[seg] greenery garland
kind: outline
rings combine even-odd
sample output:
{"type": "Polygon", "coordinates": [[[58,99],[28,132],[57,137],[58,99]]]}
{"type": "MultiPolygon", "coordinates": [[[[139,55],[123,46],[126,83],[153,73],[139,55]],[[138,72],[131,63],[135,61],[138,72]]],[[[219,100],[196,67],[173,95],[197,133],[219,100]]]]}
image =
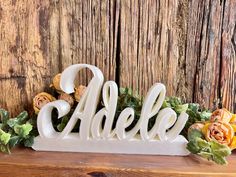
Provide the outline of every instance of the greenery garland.
{"type": "MultiPolygon", "coordinates": [[[[231,151],[236,148],[236,138],[235,134],[236,130],[236,115],[231,113],[225,109],[219,109],[214,111],[213,114],[210,110],[202,109],[197,103],[183,103],[180,98],[174,97],[166,97],[161,109],[168,107],[173,109],[178,115],[182,112],[185,112],[190,116],[181,134],[187,138],[188,140],[187,148],[191,153],[196,154],[203,158],[205,158],[218,164],[227,164],[226,157],[231,154],[231,151]]],[[[37,94],[33,100],[33,107],[36,113],[30,117],[26,111],[24,111],[14,118],[10,118],[9,114],[5,109],[0,109],[0,150],[5,153],[10,153],[10,149],[18,145],[22,145],[26,147],[32,147],[34,138],[38,135],[36,123],[36,117],[41,108],[46,104],[57,99],[62,99],[68,102],[72,108],[68,114],[61,119],[57,119],[57,111],[54,109],[52,116],[54,128],[60,132],[63,130],[85,90],[87,88],[81,85],[75,88],[75,93],[70,95],[63,93],[59,86],[60,80],[60,73],[54,77],[53,82],[48,93],[44,92],[37,94]]],[[[121,111],[128,107],[133,108],[135,113],[135,119],[131,125],[126,130],[132,129],[140,117],[143,102],[143,98],[129,88],[120,88],[116,113],[113,128],[114,128],[119,115],[120,115],[121,111]]],[[[149,120],[148,130],[155,124],[155,116],[149,120]]],[[[72,131],[78,131],[80,123],[79,121],[72,131]]],[[[100,109],[103,105],[102,100],[97,108],[100,109]]]]}

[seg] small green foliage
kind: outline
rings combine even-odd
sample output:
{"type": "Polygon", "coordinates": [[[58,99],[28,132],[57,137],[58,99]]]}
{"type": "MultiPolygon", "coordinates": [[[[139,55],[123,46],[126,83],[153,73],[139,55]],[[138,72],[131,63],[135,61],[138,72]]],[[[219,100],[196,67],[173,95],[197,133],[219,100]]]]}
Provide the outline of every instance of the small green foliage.
{"type": "Polygon", "coordinates": [[[61,121],[57,126],[57,130],[60,132],[62,132],[65,127],[67,124],[69,120],[69,117],[68,116],[64,116],[61,121]]]}
{"type": "Polygon", "coordinates": [[[188,140],[190,141],[194,141],[195,139],[195,138],[199,137],[197,138],[202,138],[203,136],[202,132],[196,129],[192,129],[194,130],[190,130],[192,131],[188,133],[188,140]]]}
{"type": "Polygon", "coordinates": [[[20,125],[15,125],[14,128],[15,133],[21,137],[25,138],[28,134],[29,136],[29,134],[32,129],[32,125],[28,123],[20,125]]]}
{"type": "Polygon", "coordinates": [[[226,157],[230,155],[231,153],[231,149],[227,146],[219,143],[215,141],[211,141],[209,142],[203,139],[203,136],[201,132],[197,130],[193,130],[188,133],[189,141],[187,145],[187,148],[191,153],[196,154],[208,160],[222,165],[227,164],[226,157]]]}
{"type": "Polygon", "coordinates": [[[8,143],[10,148],[14,147],[20,142],[21,138],[18,136],[12,136],[9,141],[9,143],[8,143]]]}
{"type": "Polygon", "coordinates": [[[169,107],[173,109],[178,115],[182,112],[186,112],[189,116],[188,120],[182,132],[180,133],[186,137],[188,136],[188,128],[193,124],[197,122],[203,122],[209,120],[211,113],[210,111],[206,110],[200,108],[199,104],[195,103],[183,103],[180,98],[176,97],[167,97],[164,102],[162,106],[162,108],[169,107]]]}
{"type": "Polygon", "coordinates": [[[120,88],[119,91],[119,95],[117,104],[117,108],[114,121],[113,124],[113,128],[114,128],[118,118],[121,113],[125,108],[130,107],[134,109],[134,118],[135,118],[131,125],[125,130],[129,130],[131,129],[135,126],[141,115],[141,111],[143,102],[143,98],[140,96],[139,96],[137,92],[135,93],[133,92],[131,88],[120,88]]]}
{"type": "Polygon", "coordinates": [[[16,118],[14,118],[7,120],[7,122],[8,126],[12,128],[16,125],[20,125],[24,123],[28,118],[28,113],[25,111],[23,111],[23,112],[19,114],[16,118]]]}
{"type": "Polygon", "coordinates": [[[6,110],[2,109],[0,109],[0,115],[1,129],[3,129],[4,130],[6,126],[7,122],[9,119],[9,114],[6,110]]]}
{"type": "Polygon", "coordinates": [[[19,144],[25,145],[27,147],[31,145],[33,141],[35,134],[32,134],[33,125],[31,124],[29,120],[28,113],[24,111],[14,118],[9,118],[9,114],[6,110],[2,109],[0,109],[0,151],[6,153],[10,153],[10,149],[18,145],[19,144]]]}
{"type": "Polygon", "coordinates": [[[11,135],[8,133],[7,133],[0,129],[0,143],[4,145],[5,145],[9,142],[11,135]]]}
{"type": "Polygon", "coordinates": [[[25,147],[32,147],[32,146],[34,142],[34,136],[29,136],[23,140],[23,143],[25,147]]]}
{"type": "Polygon", "coordinates": [[[163,103],[162,108],[164,108],[168,107],[173,109],[178,115],[182,112],[186,112],[188,108],[188,104],[183,104],[180,98],[176,97],[166,97],[166,98],[163,103]]]}

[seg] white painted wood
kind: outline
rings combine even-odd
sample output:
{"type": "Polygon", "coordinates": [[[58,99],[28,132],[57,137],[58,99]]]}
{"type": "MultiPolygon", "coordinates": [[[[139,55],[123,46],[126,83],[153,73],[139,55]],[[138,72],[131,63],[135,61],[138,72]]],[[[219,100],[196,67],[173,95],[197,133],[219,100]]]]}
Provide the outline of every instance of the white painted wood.
{"type": "Polygon", "coordinates": [[[172,142],[168,141],[161,141],[157,140],[147,141],[142,141],[139,139],[133,139],[129,140],[125,139],[121,140],[117,140],[117,138],[112,138],[108,140],[98,139],[92,139],[86,140],[78,139],[78,133],[71,133],[68,137],[62,140],[58,140],[53,138],[51,139],[47,139],[40,137],[36,137],[35,142],[33,148],[38,151],[50,151],[73,152],[85,152],[104,153],[108,153],[131,154],[135,154],[158,155],[166,155],[185,156],[190,153],[186,150],[186,145],[187,141],[184,137],[180,135],[172,142]]]}
{"type": "Polygon", "coordinates": [[[52,125],[51,116],[52,109],[55,108],[59,111],[59,118],[65,115],[70,111],[70,107],[68,103],[62,100],[58,100],[47,104],[40,111],[37,120],[39,135],[35,140],[33,147],[35,150],[52,151],[94,152],[113,153],[138,154],[180,155],[187,155],[190,153],[185,149],[187,141],[184,137],[179,135],[189,117],[186,113],[182,113],[178,118],[175,112],[170,108],[160,109],[165,98],[166,90],[165,86],[161,83],[157,83],[152,86],[145,98],[141,113],[141,116],[134,128],[129,131],[124,130],[134,121],[134,110],[131,108],[127,108],[120,113],[115,127],[112,131],[112,126],[117,105],[118,93],[117,84],[112,81],[108,81],[104,84],[102,92],[102,97],[104,104],[104,108],[96,112],[104,79],[101,71],[95,66],[84,64],[77,64],[69,67],[62,73],[61,80],[61,87],[64,92],[69,93],[74,92],[74,80],[78,72],[82,69],[87,68],[91,70],[94,75],[68,123],[63,131],[59,133],[54,130],[52,125]],[[148,130],[148,121],[152,116],[157,116],[155,124],[149,132],[148,130]],[[79,133],[71,133],[71,132],[79,118],[81,120],[79,133]],[[102,128],[102,119],[105,118],[104,128],[102,128]]]}

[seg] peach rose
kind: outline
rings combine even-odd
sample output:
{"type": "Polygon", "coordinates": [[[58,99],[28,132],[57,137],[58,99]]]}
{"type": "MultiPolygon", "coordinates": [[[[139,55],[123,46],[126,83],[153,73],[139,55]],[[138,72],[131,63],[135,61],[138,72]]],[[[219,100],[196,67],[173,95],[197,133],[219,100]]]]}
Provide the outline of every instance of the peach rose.
{"type": "Polygon", "coordinates": [[[54,77],[52,83],[53,87],[55,88],[58,93],[62,93],[63,92],[60,87],[61,73],[60,73],[55,76],[54,77]]]}
{"type": "Polygon", "coordinates": [[[232,116],[230,120],[230,123],[235,124],[236,124],[236,114],[232,114],[232,116]]]}
{"type": "Polygon", "coordinates": [[[86,86],[81,85],[77,87],[76,86],[74,96],[77,102],[79,102],[86,89],[86,86]]]}
{"type": "Polygon", "coordinates": [[[64,93],[63,93],[59,95],[58,99],[64,100],[69,103],[71,107],[74,105],[74,100],[72,96],[68,94],[64,93]]]}
{"type": "Polygon", "coordinates": [[[42,92],[38,94],[34,97],[33,102],[33,107],[35,111],[36,114],[38,114],[38,113],[42,107],[46,104],[55,100],[55,98],[51,95],[45,92],[42,92]]]}
{"type": "Polygon", "coordinates": [[[232,117],[231,118],[230,123],[233,128],[235,133],[236,133],[236,114],[232,114],[232,117]]]}
{"type": "Polygon", "coordinates": [[[224,109],[218,109],[213,112],[210,118],[210,121],[213,122],[219,121],[228,123],[231,119],[232,115],[227,109],[223,108],[224,109]]]}
{"type": "Polygon", "coordinates": [[[235,144],[234,131],[232,127],[229,123],[223,122],[215,122],[211,123],[206,123],[202,130],[202,131],[205,136],[205,138],[209,141],[214,140],[221,144],[227,145],[232,148],[230,149],[236,148],[231,145],[235,144]]]}

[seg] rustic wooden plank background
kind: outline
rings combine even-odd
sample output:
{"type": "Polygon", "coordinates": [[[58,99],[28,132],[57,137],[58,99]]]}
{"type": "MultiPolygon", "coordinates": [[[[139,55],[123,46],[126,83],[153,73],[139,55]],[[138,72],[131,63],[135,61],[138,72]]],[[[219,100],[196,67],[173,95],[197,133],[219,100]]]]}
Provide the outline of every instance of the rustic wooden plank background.
{"type": "MultiPolygon", "coordinates": [[[[120,87],[130,86],[144,95],[148,89],[154,82],[163,82],[167,87],[168,95],[177,95],[188,101],[198,102],[206,107],[213,108],[220,106],[228,107],[231,111],[236,111],[236,0],[152,0],[148,1],[142,0],[59,0],[0,0],[0,107],[6,108],[15,114],[25,109],[30,110],[33,96],[49,85],[53,76],[71,64],[84,62],[96,65],[103,71],[106,79],[116,80],[120,87]]],[[[86,84],[91,76],[89,72],[83,71],[78,78],[81,83],[86,84]]]]}

